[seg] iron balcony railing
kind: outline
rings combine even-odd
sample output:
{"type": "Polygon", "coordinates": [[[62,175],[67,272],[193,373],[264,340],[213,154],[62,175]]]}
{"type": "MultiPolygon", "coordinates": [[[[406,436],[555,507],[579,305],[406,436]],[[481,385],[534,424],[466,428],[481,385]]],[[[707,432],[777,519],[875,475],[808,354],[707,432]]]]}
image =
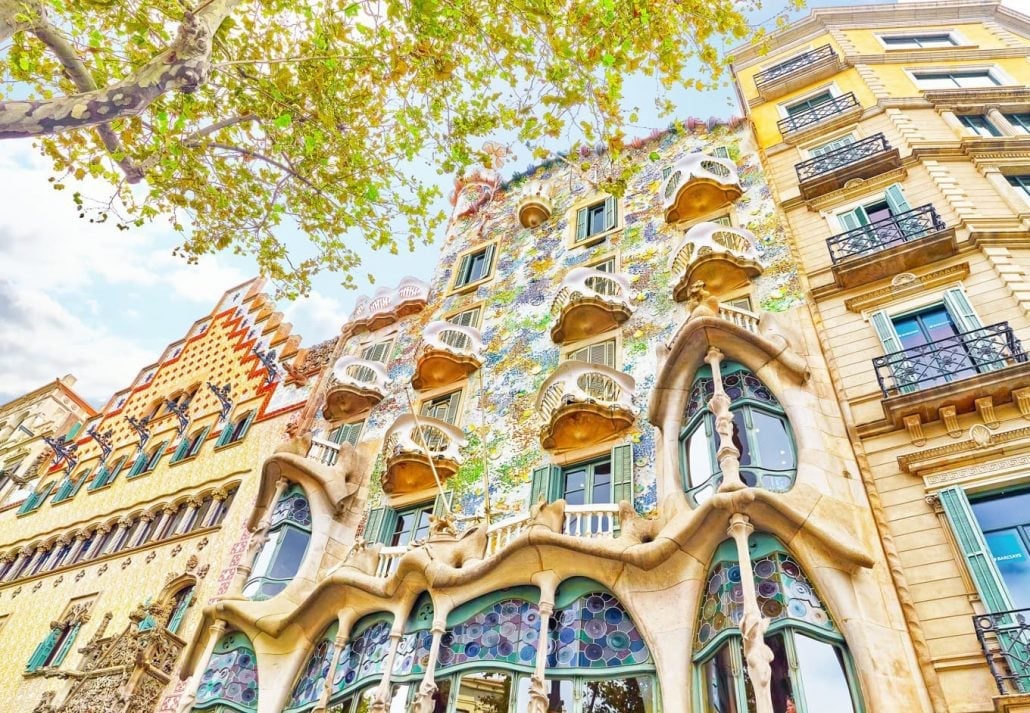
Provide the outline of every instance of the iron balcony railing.
{"type": "Polygon", "coordinates": [[[799,182],[803,183],[808,180],[840,169],[877,155],[889,152],[892,148],[883,134],[879,133],[871,137],[850,144],[799,163],[795,166],[799,182]]]}
{"type": "Polygon", "coordinates": [[[799,113],[792,115],[778,121],[778,127],[781,134],[787,134],[813,125],[826,119],[839,115],[847,110],[858,106],[857,100],[853,92],[848,93],[828,100],[799,113]]]}
{"type": "Polygon", "coordinates": [[[914,392],[1026,361],[1026,354],[1007,322],[1001,322],[873,359],[878,382],[884,398],[914,392]]]}
{"type": "Polygon", "coordinates": [[[755,86],[760,89],[790,74],[836,56],[831,46],[827,44],[794,57],[782,63],[773,66],[755,75],[755,86]]]}
{"type": "Polygon", "coordinates": [[[973,621],[978,640],[1001,695],[1030,692],[1030,626],[1027,622],[1027,615],[1030,610],[1022,609],[974,616],[973,621]]]}
{"type": "Polygon", "coordinates": [[[912,242],[947,227],[931,205],[927,204],[894,216],[865,225],[831,237],[827,242],[833,264],[836,264],[856,256],[875,253],[908,242],[912,242]]]}

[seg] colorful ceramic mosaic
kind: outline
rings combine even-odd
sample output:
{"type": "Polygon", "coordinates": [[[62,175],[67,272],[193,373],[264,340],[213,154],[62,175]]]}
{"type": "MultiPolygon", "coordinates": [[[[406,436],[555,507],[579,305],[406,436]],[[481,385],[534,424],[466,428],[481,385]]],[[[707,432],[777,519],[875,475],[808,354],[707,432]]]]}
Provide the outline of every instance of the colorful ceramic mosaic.
{"type": "Polygon", "coordinates": [[[439,655],[439,670],[471,662],[492,662],[532,666],[535,661],[539,636],[540,616],[537,604],[519,599],[509,599],[497,603],[473,616],[466,621],[447,630],[442,637],[439,655]]]}
{"type": "MultiPolygon", "coordinates": [[[[774,552],[753,562],[755,585],[762,615],[773,621],[788,618],[805,622],[829,631],[837,631],[830,616],[797,562],[790,556],[781,552],[774,552]]],[[[703,647],[722,631],[739,626],[743,613],[742,603],[743,593],[740,581],[740,566],[732,562],[720,562],[712,568],[703,597],[697,637],[697,648],[703,647]]]]}
{"type": "Polygon", "coordinates": [[[285,522],[293,523],[303,528],[310,529],[312,521],[309,504],[302,488],[297,485],[293,485],[281,496],[273,511],[270,522],[270,527],[273,528],[285,522]]]}
{"type": "Polygon", "coordinates": [[[195,709],[202,710],[221,704],[228,704],[239,711],[257,711],[258,684],[256,656],[249,640],[244,634],[237,632],[226,635],[218,642],[203,674],[197,691],[195,709]]]}
{"type": "Polygon", "coordinates": [[[651,657],[645,642],[628,613],[614,596],[605,592],[595,592],[578,598],[568,606],[555,612],[552,619],[547,664],[549,668],[563,668],[597,669],[649,663],[651,657]]]}
{"type": "Polygon", "coordinates": [[[378,676],[383,673],[386,659],[390,646],[390,622],[379,621],[366,628],[353,638],[341,654],[333,679],[333,692],[339,692],[357,682],[378,676]]]}
{"type": "Polygon", "coordinates": [[[326,632],[309,658],[293,691],[286,710],[291,712],[307,710],[316,703],[325,689],[326,682],[329,677],[332,660],[335,650],[335,641],[337,627],[334,623],[326,632]]]}

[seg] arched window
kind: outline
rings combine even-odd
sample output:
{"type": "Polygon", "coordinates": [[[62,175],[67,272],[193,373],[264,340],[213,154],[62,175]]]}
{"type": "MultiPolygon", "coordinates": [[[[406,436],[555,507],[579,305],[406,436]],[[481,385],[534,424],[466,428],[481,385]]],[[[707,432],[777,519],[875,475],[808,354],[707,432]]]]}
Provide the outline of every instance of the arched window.
{"type": "Polygon", "coordinates": [[[232,632],[223,636],[216,646],[201,677],[196,696],[193,711],[211,710],[221,713],[239,712],[248,713],[257,710],[258,696],[258,677],[256,656],[250,641],[244,633],[232,632]]]}
{"type": "Polygon", "coordinates": [[[206,427],[198,429],[188,436],[183,438],[172,457],[171,462],[176,462],[196,456],[202,447],[210,427],[206,427]]]}
{"type": "Polygon", "coordinates": [[[254,561],[251,576],[243,590],[245,596],[255,600],[264,600],[276,595],[283,590],[298,571],[306,553],[311,531],[311,513],[308,501],[300,485],[292,484],[282,495],[276,504],[271,517],[267,539],[254,561]]]}
{"type": "Polygon", "coordinates": [[[223,446],[237,442],[243,439],[253,420],[257,411],[250,410],[224,426],[216,444],[217,447],[223,446]]]}
{"type": "Polygon", "coordinates": [[[325,631],[313,650],[294,687],[291,697],[286,706],[283,713],[297,713],[311,710],[320,699],[330,675],[330,669],[335,650],[335,641],[338,630],[338,623],[334,622],[325,631]]]}
{"type": "MultiPolygon", "coordinates": [[[[843,637],[800,566],[772,536],[757,534],[751,537],[751,553],[758,604],[763,615],[772,621],[764,639],[773,652],[771,689],[774,710],[810,713],[832,710],[836,713],[851,713],[861,710],[856,679],[843,637]]],[[[694,658],[699,700],[698,711],[731,711],[754,710],[754,695],[743,661],[743,649],[738,626],[743,613],[739,568],[734,541],[727,540],[717,550],[703,594],[695,643],[694,658]]]]}
{"type": "Polygon", "coordinates": [[[170,633],[177,634],[182,625],[183,620],[188,609],[193,602],[195,586],[191,584],[177,591],[171,602],[172,606],[168,621],[166,628],[170,633]]]}
{"type": "MultiPolygon", "coordinates": [[[[733,442],[740,453],[740,475],[745,484],[774,491],[786,491],[792,486],[796,472],[796,449],[787,417],[775,396],[749,371],[739,364],[728,362],[721,365],[720,371],[724,390],[731,402],[730,408],[733,420],[733,442]]],[[[715,429],[715,417],[708,405],[714,393],[714,383],[709,365],[699,369],[693,384],[685,411],[680,436],[680,460],[685,488],[692,503],[696,505],[711,496],[722,482],[721,468],[716,458],[719,446],[719,436],[715,429]]]]}
{"type": "Polygon", "coordinates": [[[366,617],[353,627],[349,642],[341,653],[333,678],[331,701],[334,709],[339,705],[342,710],[350,713],[351,703],[361,695],[358,691],[368,685],[378,683],[382,675],[390,646],[391,621],[388,615],[377,614],[366,617]]]}

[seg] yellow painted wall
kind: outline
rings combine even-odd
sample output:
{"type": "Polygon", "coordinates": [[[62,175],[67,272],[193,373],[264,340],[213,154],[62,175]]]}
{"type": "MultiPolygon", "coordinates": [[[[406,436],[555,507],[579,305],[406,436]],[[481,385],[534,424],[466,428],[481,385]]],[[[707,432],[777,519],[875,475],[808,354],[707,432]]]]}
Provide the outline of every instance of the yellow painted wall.
{"type": "Polygon", "coordinates": [[[772,49],[757,63],[751,66],[740,68],[737,74],[738,84],[745,98],[749,100],[758,96],[754,81],[754,76],[763,70],[810,49],[816,49],[829,43],[839,54],[840,48],[827,32],[807,42],[789,49],[772,49]]]}
{"type": "Polygon", "coordinates": [[[997,67],[1007,74],[1013,85],[1025,86],[1030,85],[1030,64],[1023,58],[999,58],[987,60],[966,59],[958,61],[908,62],[901,64],[872,65],[872,69],[885,86],[890,97],[905,97],[918,96],[922,90],[918,89],[905,70],[917,70],[938,69],[952,67],[997,67]]]}
{"type": "MultiPolygon", "coordinates": [[[[888,30],[884,29],[871,30],[865,29],[843,30],[844,34],[852,43],[859,54],[878,54],[886,51],[883,44],[876,35],[881,34],[930,33],[956,30],[966,42],[963,47],[974,45],[981,49],[994,49],[1006,46],[1001,39],[981,23],[961,24],[937,25],[903,26],[893,27],[888,30]]],[[[886,53],[908,53],[912,50],[893,50],[886,53]]]]}

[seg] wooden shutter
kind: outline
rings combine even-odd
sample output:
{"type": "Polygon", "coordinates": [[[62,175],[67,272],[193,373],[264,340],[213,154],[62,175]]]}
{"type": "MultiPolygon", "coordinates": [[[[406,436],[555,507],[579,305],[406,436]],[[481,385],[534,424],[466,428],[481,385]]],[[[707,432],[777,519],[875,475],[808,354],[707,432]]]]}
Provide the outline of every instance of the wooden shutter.
{"type": "MultiPolygon", "coordinates": [[[[194,440],[191,444],[192,455],[197,454],[202,447],[210,430],[210,426],[204,428],[195,441],[194,440]]],[[[187,453],[187,455],[191,455],[191,453],[187,453]]]]}
{"type": "Polygon", "coordinates": [[[56,644],[62,630],[59,628],[52,628],[47,636],[37,647],[27,663],[26,669],[29,673],[35,671],[42,665],[53,648],[56,644]]]}
{"type": "Polygon", "coordinates": [[[893,184],[885,190],[885,198],[893,217],[909,211],[911,207],[905,198],[900,184],[893,184]]]}
{"type": "Polygon", "coordinates": [[[146,463],[147,459],[146,454],[141,452],[137,457],[132,467],[127,475],[130,478],[138,475],[146,463]]]}
{"type": "Polygon", "coordinates": [[[606,231],[614,228],[617,221],[617,215],[616,200],[614,196],[609,196],[605,199],[604,206],[604,230],[606,231]]]}
{"type": "Polygon", "coordinates": [[[385,363],[388,355],[388,351],[391,341],[383,341],[371,345],[365,348],[362,353],[362,359],[376,362],[385,363]]]}
{"type": "Polygon", "coordinates": [[[845,231],[849,231],[860,227],[869,223],[869,221],[864,208],[860,206],[853,210],[844,213],[838,214],[837,218],[845,231]]]}
{"type": "Polygon", "coordinates": [[[232,420],[227,419],[223,426],[219,436],[216,442],[216,448],[227,444],[234,429],[232,420]]]}
{"type": "Polygon", "coordinates": [[[438,493],[434,501],[433,508],[433,515],[437,517],[441,517],[450,513],[453,496],[453,491],[447,490],[441,493],[438,493]]]}
{"type": "Polygon", "coordinates": [[[1006,588],[979,525],[976,520],[964,491],[959,487],[952,487],[940,491],[939,498],[947,519],[960,550],[966,560],[968,568],[978,592],[988,612],[998,612],[1011,610],[1013,606],[1006,588]]]}
{"type": "Polygon", "coordinates": [[[238,441],[242,440],[245,436],[256,414],[256,410],[251,410],[247,415],[243,423],[238,437],[233,440],[238,441]]]}
{"type": "Polygon", "coordinates": [[[444,420],[449,423],[455,425],[457,424],[458,410],[461,394],[461,390],[449,394],[446,413],[444,420]]]}
{"type": "Polygon", "coordinates": [[[166,448],[168,444],[167,440],[161,442],[158,446],[156,450],[156,454],[151,471],[155,469],[160,462],[163,457],[166,448]]]}
{"type": "Polygon", "coordinates": [[[870,321],[883,347],[885,354],[890,354],[902,350],[901,342],[896,332],[892,321],[888,314],[884,311],[877,311],[870,315],[870,321]]]}
{"type": "Polygon", "coordinates": [[[462,258],[455,276],[453,285],[456,287],[460,287],[468,282],[468,277],[467,273],[469,264],[472,256],[471,254],[465,254],[462,258]]]}
{"type": "Polygon", "coordinates": [[[480,279],[484,279],[490,276],[493,270],[493,263],[495,252],[495,244],[493,242],[487,246],[485,251],[484,268],[483,274],[481,275],[480,279]]]}
{"type": "Polygon", "coordinates": [[[586,362],[589,361],[589,347],[584,347],[569,353],[566,358],[567,360],[582,361],[586,362]]]}
{"type": "Polygon", "coordinates": [[[552,501],[558,498],[561,482],[561,469],[553,465],[545,465],[533,470],[529,505],[531,507],[536,504],[542,495],[546,501],[552,501]]]}
{"type": "Polygon", "coordinates": [[[172,457],[172,462],[176,462],[185,457],[191,444],[191,440],[188,436],[184,436],[172,457]]]}
{"type": "Polygon", "coordinates": [[[611,339],[591,346],[591,351],[590,362],[596,364],[602,364],[611,368],[615,369],[615,340],[611,339]]]}
{"type": "Polygon", "coordinates": [[[980,320],[963,290],[957,287],[945,291],[943,296],[946,307],[955,324],[959,331],[966,332],[978,329],[983,326],[980,320]]]}
{"type": "Polygon", "coordinates": [[[587,239],[588,219],[588,207],[583,207],[578,210],[576,216],[576,236],[575,240],[577,243],[587,239]]]}
{"type": "Polygon", "coordinates": [[[633,459],[632,444],[620,444],[612,449],[611,455],[612,471],[613,502],[618,503],[624,500],[633,505],[633,459]]]}
{"type": "Polygon", "coordinates": [[[366,542],[384,542],[383,527],[387,508],[381,507],[371,509],[369,512],[363,535],[366,542]]]}
{"type": "Polygon", "coordinates": [[[191,587],[184,600],[176,609],[173,613],[166,627],[169,632],[176,633],[185,615],[185,613],[193,599],[195,589],[191,587]]]}
{"type": "Polygon", "coordinates": [[[50,664],[55,667],[60,666],[71,649],[80,628],[80,624],[74,624],[65,639],[60,649],[50,664]]]}

